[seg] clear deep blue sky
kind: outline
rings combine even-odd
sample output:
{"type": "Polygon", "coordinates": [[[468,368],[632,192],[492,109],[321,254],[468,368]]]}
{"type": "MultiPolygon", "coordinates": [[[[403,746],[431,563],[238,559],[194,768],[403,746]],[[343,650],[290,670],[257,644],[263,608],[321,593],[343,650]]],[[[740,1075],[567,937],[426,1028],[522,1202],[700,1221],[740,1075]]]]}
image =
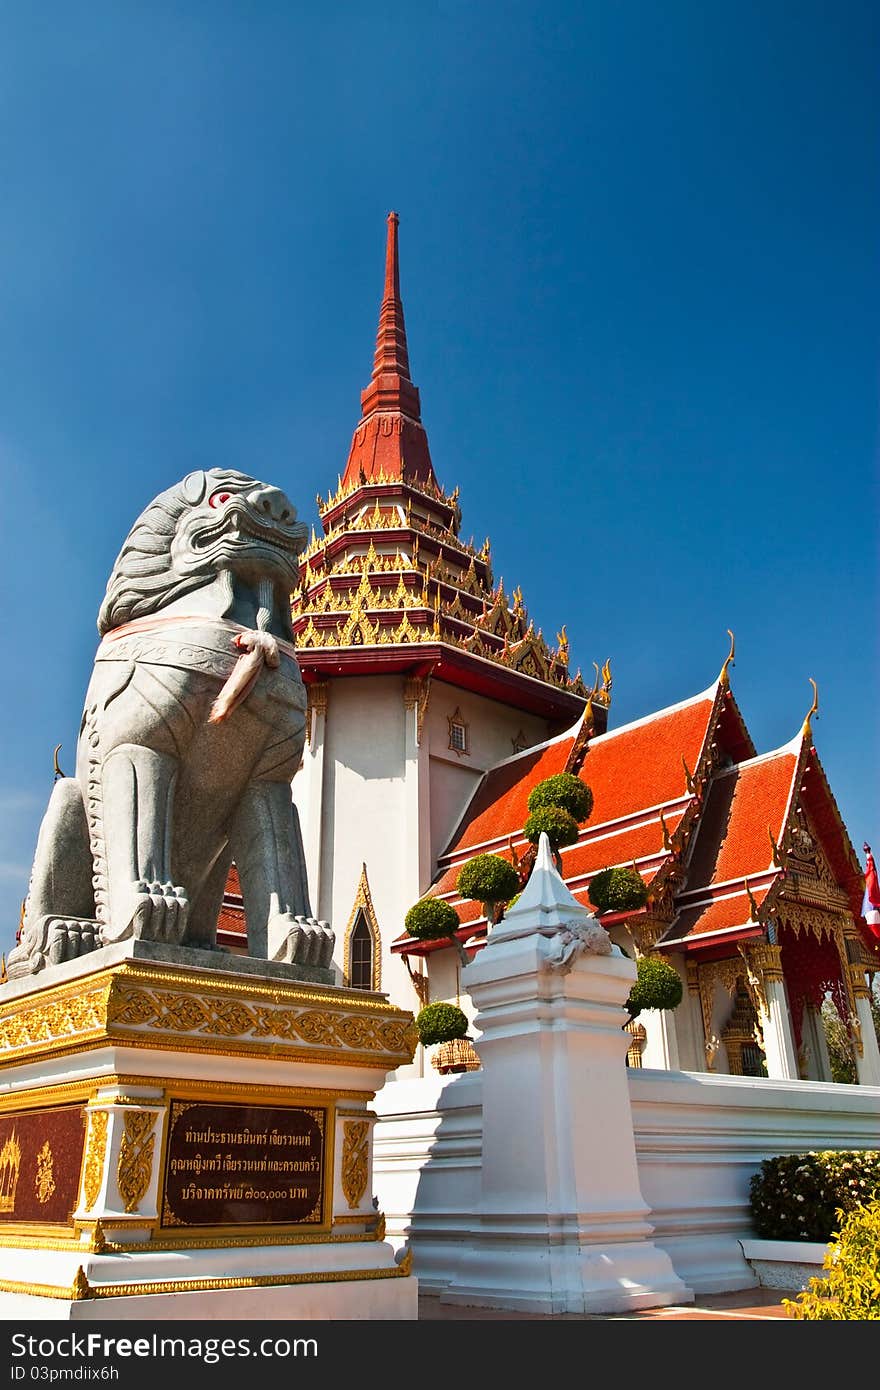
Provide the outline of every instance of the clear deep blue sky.
{"type": "Polygon", "coordinates": [[[550,637],[566,621],[576,663],[613,658],[615,725],[692,695],[714,680],[735,630],[734,690],[760,751],[786,743],[802,722],[815,676],[822,700],[815,738],[854,842],[879,838],[877,713],[878,91],[880,7],[855,0],[727,0],[429,3],[226,3],[18,2],[0,8],[0,447],[4,633],[0,799],[0,946],[10,946],[57,744],[70,771],[105,579],[128,525],[153,495],[196,466],[231,465],[284,485],[308,522],[343,465],[372,360],[387,210],[399,210],[403,292],[413,370],[440,482],[461,488],[465,535],[492,536],[496,577],[522,585],[529,609],[550,637]]]}

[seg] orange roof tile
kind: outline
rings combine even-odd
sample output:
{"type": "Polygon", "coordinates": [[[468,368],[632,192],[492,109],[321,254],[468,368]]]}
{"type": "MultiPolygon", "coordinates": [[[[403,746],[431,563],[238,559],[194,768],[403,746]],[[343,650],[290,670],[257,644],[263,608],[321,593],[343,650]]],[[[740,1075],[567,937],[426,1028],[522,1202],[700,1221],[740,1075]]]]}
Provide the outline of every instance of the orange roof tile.
{"type": "MultiPolygon", "coordinates": [[[[751,905],[745,891],[734,895],[716,899],[710,903],[685,909],[680,914],[672,929],[664,939],[664,944],[690,937],[707,934],[729,929],[748,926],[751,920],[751,905]]],[[[765,888],[755,890],[753,895],[759,906],[769,890],[765,888]]]]}
{"type": "Polygon", "coordinates": [[[781,839],[793,789],[793,780],[798,766],[798,752],[792,744],[783,749],[716,774],[708,790],[688,870],[687,891],[713,883],[725,882],[761,873],[772,867],[772,851],[768,828],[777,842],[781,839]]]}
{"type": "Polygon", "coordinates": [[[593,790],[595,804],[589,823],[594,825],[629,815],[636,811],[660,805],[687,795],[683,758],[693,774],[702,755],[714,707],[716,692],[714,688],[693,700],[592,740],[589,745],[580,776],[593,790]]]}

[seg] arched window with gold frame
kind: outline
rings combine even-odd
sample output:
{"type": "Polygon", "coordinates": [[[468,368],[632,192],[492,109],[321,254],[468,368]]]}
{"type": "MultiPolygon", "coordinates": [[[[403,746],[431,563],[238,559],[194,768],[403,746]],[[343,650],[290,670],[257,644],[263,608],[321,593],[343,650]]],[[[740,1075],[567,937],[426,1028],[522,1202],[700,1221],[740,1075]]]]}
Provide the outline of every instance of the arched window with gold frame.
{"type": "Polygon", "coordinates": [[[348,987],[374,991],[379,990],[381,983],[381,939],[368,881],[366,867],[363,863],[360,879],[345,934],[343,959],[344,981],[348,987]]]}

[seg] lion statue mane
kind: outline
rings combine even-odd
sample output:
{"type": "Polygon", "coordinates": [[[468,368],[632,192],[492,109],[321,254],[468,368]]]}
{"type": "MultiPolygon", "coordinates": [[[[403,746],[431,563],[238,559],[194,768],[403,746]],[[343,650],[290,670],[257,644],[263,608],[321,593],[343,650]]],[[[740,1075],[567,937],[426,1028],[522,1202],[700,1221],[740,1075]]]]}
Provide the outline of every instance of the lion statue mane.
{"type": "Polygon", "coordinates": [[[11,979],[127,938],[215,950],[217,921],[230,867],[234,859],[241,883],[250,955],[298,964],[313,978],[329,978],[334,933],[311,915],[300,828],[289,785],[302,760],[307,699],[293,648],[289,595],[298,586],[298,560],[307,532],[283,491],[232,470],[195,471],[153,500],[133,525],[115,562],[98,616],[99,645],[85,701],[74,777],[57,779],[39,833],[20,940],[6,964],[11,979]]]}

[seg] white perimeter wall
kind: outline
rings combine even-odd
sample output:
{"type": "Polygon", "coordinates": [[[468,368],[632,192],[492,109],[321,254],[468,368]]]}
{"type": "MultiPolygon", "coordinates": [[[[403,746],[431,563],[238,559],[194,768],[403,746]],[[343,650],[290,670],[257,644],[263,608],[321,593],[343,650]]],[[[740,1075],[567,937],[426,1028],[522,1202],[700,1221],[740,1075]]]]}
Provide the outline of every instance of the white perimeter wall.
{"type": "MultiPolygon", "coordinates": [[[[766,1156],[817,1149],[880,1148],[880,1089],[811,1082],[784,1082],[696,1073],[634,1070],[628,1074],[642,1193],[651,1210],[656,1243],[667,1251],[679,1276],[699,1294],[754,1286],[756,1278],[742,1256],[738,1240],[753,1235],[748,1210],[748,1182],[766,1156]]],[[[436,1075],[390,1083],[379,1092],[374,1105],[381,1118],[375,1130],[374,1188],[387,1219],[388,1237],[398,1243],[411,1238],[422,1289],[438,1292],[455,1279],[462,1246],[474,1228],[480,1197],[482,1074],[476,1072],[443,1078],[436,1075]]],[[[511,1114],[511,1143],[516,1144],[516,1124],[528,1119],[511,1114]]]]}

